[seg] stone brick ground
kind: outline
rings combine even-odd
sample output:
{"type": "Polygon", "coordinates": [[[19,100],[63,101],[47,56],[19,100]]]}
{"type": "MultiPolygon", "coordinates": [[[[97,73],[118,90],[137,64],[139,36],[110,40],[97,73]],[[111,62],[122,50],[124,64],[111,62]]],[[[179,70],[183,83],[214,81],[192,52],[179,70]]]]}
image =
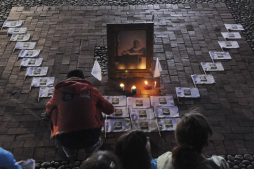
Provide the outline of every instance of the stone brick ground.
{"type": "MultiPolygon", "coordinates": [[[[191,111],[199,111],[207,117],[213,128],[214,132],[207,150],[207,154],[243,154],[247,153],[254,154],[254,96],[254,59],[252,51],[244,38],[238,41],[241,49],[230,49],[229,51],[233,59],[228,61],[221,61],[226,71],[210,73],[215,77],[216,85],[198,85],[201,95],[200,99],[187,100],[184,104],[177,101],[174,87],[194,87],[190,74],[203,74],[200,62],[211,61],[208,51],[221,51],[217,41],[224,39],[219,31],[214,31],[215,26],[226,32],[224,23],[235,23],[225,4],[220,3],[216,4],[172,4],[125,6],[92,6],[34,7],[13,7],[7,20],[24,20],[24,27],[28,27],[28,33],[32,35],[31,41],[38,43],[35,49],[42,49],[40,57],[44,59],[42,66],[49,66],[48,76],[55,76],[57,82],[65,79],[66,73],[70,70],[76,68],[82,69],[88,78],[100,91],[104,95],[117,95],[122,94],[116,91],[120,80],[103,77],[102,82],[97,81],[90,73],[93,63],[94,46],[107,46],[106,23],[154,22],[155,35],[154,58],[158,57],[163,68],[160,91],[146,91],[139,87],[137,91],[137,97],[147,97],[154,94],[162,94],[173,95],[181,115],[191,111]]],[[[0,146],[12,152],[17,160],[33,158],[38,161],[55,160],[64,160],[63,149],[56,149],[53,142],[50,138],[50,132],[47,122],[40,120],[40,114],[45,111],[45,104],[50,99],[42,99],[38,104],[37,99],[39,90],[35,88],[29,91],[32,78],[24,79],[26,68],[19,69],[21,59],[16,61],[19,51],[12,52],[15,42],[8,43],[10,36],[6,36],[6,29],[0,33],[0,113],[0,146]]],[[[156,133],[149,133],[154,157],[156,157],[164,152],[172,149],[176,143],[172,132],[163,132],[161,137],[156,133]]],[[[114,150],[115,142],[122,133],[110,133],[105,140],[107,149],[114,150]]],[[[129,82],[139,83],[142,79],[128,79],[129,82]]],[[[84,155],[82,150],[79,154],[79,159],[83,159],[84,155]]]]}

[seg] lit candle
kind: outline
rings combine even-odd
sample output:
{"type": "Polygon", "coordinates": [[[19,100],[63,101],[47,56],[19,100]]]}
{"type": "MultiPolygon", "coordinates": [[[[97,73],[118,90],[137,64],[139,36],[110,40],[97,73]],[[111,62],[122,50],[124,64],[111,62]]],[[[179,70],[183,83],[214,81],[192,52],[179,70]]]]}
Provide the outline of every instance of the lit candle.
{"type": "Polygon", "coordinates": [[[154,88],[156,88],[156,80],[154,83],[154,88]]]}
{"type": "Polygon", "coordinates": [[[145,82],[145,88],[147,91],[148,88],[148,84],[146,80],[145,82]]]}
{"type": "Polygon", "coordinates": [[[136,94],[136,86],[132,86],[131,91],[132,95],[136,94]]]}
{"type": "Polygon", "coordinates": [[[124,91],[124,84],[122,82],[120,85],[120,90],[123,91],[124,91]]]}

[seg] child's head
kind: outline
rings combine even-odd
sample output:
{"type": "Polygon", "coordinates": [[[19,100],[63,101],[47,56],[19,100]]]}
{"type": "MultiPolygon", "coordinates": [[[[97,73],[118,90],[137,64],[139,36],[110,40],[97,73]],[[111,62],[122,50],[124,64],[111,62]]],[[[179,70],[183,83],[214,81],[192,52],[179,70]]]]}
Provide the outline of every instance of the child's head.
{"type": "Polygon", "coordinates": [[[176,148],[174,148],[173,153],[173,164],[175,169],[183,168],[181,169],[184,169],[188,165],[190,169],[196,165],[197,163],[196,159],[197,155],[201,153],[204,147],[208,146],[208,141],[209,137],[213,134],[211,127],[208,122],[206,118],[201,114],[197,113],[189,113],[184,116],[178,124],[175,131],[175,135],[177,143],[178,144],[176,148]]]}
{"type": "Polygon", "coordinates": [[[115,153],[119,158],[121,162],[124,169],[135,169],[150,168],[151,164],[150,162],[151,158],[150,154],[148,149],[151,147],[146,146],[150,143],[149,142],[144,132],[142,131],[132,131],[130,132],[125,134],[121,136],[118,140],[116,144],[115,153]]]}
{"type": "Polygon", "coordinates": [[[121,165],[117,157],[112,153],[108,151],[98,151],[86,160],[84,161],[83,162],[80,168],[81,169],[122,169],[121,165]]]}

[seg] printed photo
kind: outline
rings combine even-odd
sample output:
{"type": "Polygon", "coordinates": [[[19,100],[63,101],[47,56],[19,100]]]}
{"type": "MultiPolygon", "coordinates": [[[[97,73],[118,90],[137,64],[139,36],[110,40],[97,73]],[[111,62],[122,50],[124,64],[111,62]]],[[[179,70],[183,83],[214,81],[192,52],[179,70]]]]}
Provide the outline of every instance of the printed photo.
{"type": "Polygon", "coordinates": [[[136,100],[135,104],[136,102],[136,106],[138,106],[142,107],[143,105],[143,100],[136,100]]]}
{"type": "Polygon", "coordinates": [[[173,124],[172,120],[165,120],[165,127],[168,128],[173,128],[173,124]]]}
{"type": "Polygon", "coordinates": [[[236,25],[232,25],[232,29],[238,29],[238,26],[236,25]]]}
{"type": "Polygon", "coordinates": [[[40,85],[46,85],[47,81],[47,79],[40,79],[39,84],[40,85]]]}
{"type": "Polygon", "coordinates": [[[24,36],[25,35],[19,35],[17,39],[18,40],[23,40],[24,36]]]}
{"type": "Polygon", "coordinates": [[[115,109],[115,116],[122,116],[122,109],[115,109]]]}
{"type": "Polygon", "coordinates": [[[231,42],[226,41],[225,43],[227,48],[228,47],[232,46],[231,42]]]}
{"type": "Polygon", "coordinates": [[[33,74],[37,75],[41,73],[41,69],[34,69],[33,74]]]}
{"type": "Polygon", "coordinates": [[[28,51],[26,54],[26,56],[32,56],[33,55],[33,51],[28,51]]]}
{"type": "Polygon", "coordinates": [[[114,122],[114,129],[117,130],[122,129],[122,122],[114,122]]]}
{"type": "Polygon", "coordinates": [[[25,43],[24,42],[23,47],[29,47],[30,45],[30,43],[25,43]]]}
{"type": "Polygon", "coordinates": [[[159,98],[159,103],[162,104],[167,104],[166,98],[159,98]]]}
{"type": "Polygon", "coordinates": [[[224,57],[223,53],[216,53],[217,57],[219,58],[223,58],[224,57]]]}
{"type": "Polygon", "coordinates": [[[162,108],[162,111],[163,115],[170,115],[170,111],[169,108],[162,108]]]}
{"type": "Polygon", "coordinates": [[[16,22],[11,22],[10,26],[16,26],[16,22]]]}
{"type": "Polygon", "coordinates": [[[207,80],[206,76],[201,76],[199,77],[201,81],[207,81],[207,80]]]}
{"type": "Polygon", "coordinates": [[[140,129],[148,129],[149,127],[148,122],[140,122],[140,129]]]}
{"type": "Polygon", "coordinates": [[[217,69],[217,68],[216,64],[210,64],[210,68],[213,69],[217,69]]]}
{"type": "Polygon", "coordinates": [[[191,90],[189,89],[184,89],[183,92],[184,90],[184,95],[191,95],[191,90]]]}
{"type": "Polygon", "coordinates": [[[48,89],[48,96],[52,96],[54,91],[54,89],[50,89],[49,91],[48,89]]]}
{"type": "Polygon", "coordinates": [[[18,30],[20,29],[16,28],[12,31],[16,33],[20,31],[18,30]]]}
{"type": "Polygon", "coordinates": [[[233,33],[229,33],[228,36],[231,37],[235,37],[235,35],[233,33]]]}
{"type": "Polygon", "coordinates": [[[139,117],[147,117],[147,115],[146,110],[139,110],[139,117]]]}
{"type": "Polygon", "coordinates": [[[112,104],[119,104],[119,98],[112,98],[112,104]]]}
{"type": "Polygon", "coordinates": [[[37,60],[32,59],[34,60],[30,60],[28,63],[28,65],[35,65],[36,61],[37,60]]]}

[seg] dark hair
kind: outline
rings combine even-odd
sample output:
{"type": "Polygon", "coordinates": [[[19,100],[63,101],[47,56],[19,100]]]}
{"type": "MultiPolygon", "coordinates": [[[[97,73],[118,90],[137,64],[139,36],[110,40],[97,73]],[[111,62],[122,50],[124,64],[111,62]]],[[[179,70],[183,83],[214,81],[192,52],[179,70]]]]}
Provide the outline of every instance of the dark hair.
{"type": "Polygon", "coordinates": [[[86,79],[85,78],[83,71],[78,69],[74,69],[74,70],[69,71],[67,75],[67,79],[71,77],[77,77],[82,79],[86,79]]]}
{"type": "Polygon", "coordinates": [[[131,131],[121,136],[118,140],[116,144],[115,153],[119,158],[121,162],[124,169],[150,169],[151,167],[151,158],[150,154],[146,148],[147,141],[147,137],[143,131],[131,131]]]}
{"type": "Polygon", "coordinates": [[[172,163],[174,167],[174,169],[193,169],[198,165],[197,156],[197,155],[201,153],[208,140],[209,136],[213,134],[211,127],[208,123],[207,119],[201,114],[197,113],[187,113],[178,124],[175,131],[175,135],[177,143],[177,147],[174,148],[172,152],[172,163]]]}
{"type": "Polygon", "coordinates": [[[86,160],[84,161],[80,167],[80,169],[122,169],[121,165],[117,157],[112,153],[108,151],[98,151],[86,160]]]}

